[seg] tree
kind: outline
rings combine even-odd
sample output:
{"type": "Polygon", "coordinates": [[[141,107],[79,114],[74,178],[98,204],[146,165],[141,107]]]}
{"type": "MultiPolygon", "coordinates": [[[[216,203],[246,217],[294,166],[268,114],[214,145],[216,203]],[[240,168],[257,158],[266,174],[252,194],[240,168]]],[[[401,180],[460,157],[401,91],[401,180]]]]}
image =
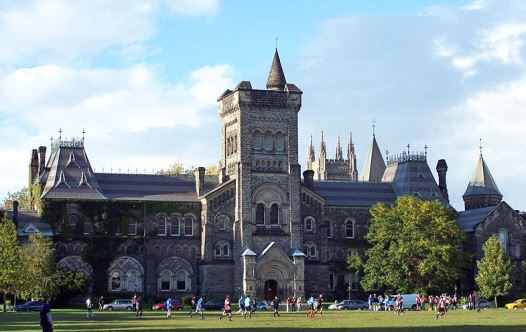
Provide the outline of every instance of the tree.
{"type": "Polygon", "coordinates": [[[21,288],[17,291],[24,297],[41,297],[45,294],[51,296],[56,294],[57,289],[54,277],[55,269],[55,261],[53,244],[51,240],[39,233],[31,234],[28,242],[21,246],[20,251],[20,255],[21,265],[24,271],[20,276],[21,288]]]}
{"type": "Polygon", "coordinates": [[[211,164],[206,167],[205,175],[210,176],[218,176],[220,172],[220,164],[215,164],[217,165],[211,164]]]}
{"type": "Polygon", "coordinates": [[[2,203],[6,208],[7,209],[12,209],[13,207],[13,201],[16,201],[15,200],[19,202],[19,209],[23,209],[28,210],[30,209],[30,195],[29,190],[27,187],[23,187],[23,188],[16,192],[12,193],[8,192],[2,203]]]}
{"type": "Polygon", "coordinates": [[[497,308],[497,296],[507,295],[512,286],[508,279],[510,279],[511,265],[510,261],[506,259],[505,254],[501,247],[499,239],[496,235],[492,235],[483,246],[483,258],[477,261],[477,269],[478,271],[475,280],[479,288],[479,292],[482,297],[494,297],[495,305],[497,308]]]}
{"type": "Polygon", "coordinates": [[[394,206],[388,207],[381,203],[374,205],[370,210],[371,217],[369,229],[366,238],[371,246],[366,252],[364,267],[364,277],[360,283],[365,290],[371,290],[379,286],[403,292],[425,291],[432,290],[438,291],[451,287],[460,274],[465,261],[460,246],[463,239],[463,234],[454,220],[454,211],[449,207],[443,207],[439,201],[423,201],[415,197],[407,196],[398,198],[394,206]]]}
{"type": "Polygon", "coordinates": [[[53,281],[57,290],[58,297],[55,300],[56,303],[66,304],[68,300],[77,295],[85,293],[87,291],[90,281],[82,271],[73,271],[66,269],[62,269],[58,268],[53,277],[53,281]]]}
{"type": "Polygon", "coordinates": [[[170,165],[168,169],[164,170],[162,169],[156,174],[163,175],[172,175],[170,176],[176,175],[180,175],[186,173],[184,165],[180,161],[176,161],[170,165]]]}
{"type": "Polygon", "coordinates": [[[4,302],[3,311],[6,312],[6,302],[7,294],[13,294],[15,290],[15,286],[19,277],[20,267],[18,256],[19,251],[16,230],[16,228],[13,222],[4,217],[0,222],[0,288],[4,294],[4,302]]]}

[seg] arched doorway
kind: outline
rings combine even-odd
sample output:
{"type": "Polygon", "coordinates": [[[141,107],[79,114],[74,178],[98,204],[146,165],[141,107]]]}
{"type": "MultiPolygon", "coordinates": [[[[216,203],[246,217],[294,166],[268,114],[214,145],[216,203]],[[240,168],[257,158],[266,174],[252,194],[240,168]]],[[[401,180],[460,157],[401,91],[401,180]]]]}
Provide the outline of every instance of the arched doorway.
{"type": "Polygon", "coordinates": [[[266,280],[265,283],[264,287],[265,287],[264,291],[265,296],[265,300],[272,300],[277,295],[278,291],[278,285],[276,280],[266,280]]]}

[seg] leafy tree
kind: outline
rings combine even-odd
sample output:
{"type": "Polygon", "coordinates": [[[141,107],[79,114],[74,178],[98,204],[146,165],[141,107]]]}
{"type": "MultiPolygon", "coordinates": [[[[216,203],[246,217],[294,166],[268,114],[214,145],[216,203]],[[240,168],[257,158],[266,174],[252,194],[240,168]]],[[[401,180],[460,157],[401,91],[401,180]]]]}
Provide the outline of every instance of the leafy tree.
{"type": "Polygon", "coordinates": [[[508,279],[510,279],[511,265],[510,261],[506,259],[505,254],[501,247],[499,239],[496,235],[492,235],[486,242],[483,247],[483,258],[477,262],[477,266],[478,272],[475,280],[479,288],[479,292],[482,297],[494,297],[495,305],[497,308],[497,296],[507,295],[512,286],[508,279]]]}
{"type": "Polygon", "coordinates": [[[8,192],[2,203],[6,208],[7,209],[12,209],[13,207],[13,201],[16,201],[15,200],[19,202],[19,209],[23,209],[28,210],[30,209],[30,195],[29,190],[27,187],[23,187],[23,188],[16,192],[12,193],[8,192]]]}
{"type": "Polygon", "coordinates": [[[75,296],[86,292],[90,281],[83,272],[79,271],[73,271],[65,269],[57,269],[53,277],[53,281],[58,295],[54,302],[61,303],[67,303],[70,298],[75,296]]]}
{"type": "Polygon", "coordinates": [[[170,165],[168,169],[164,170],[162,169],[156,174],[163,175],[179,175],[184,174],[186,173],[184,165],[180,161],[176,161],[170,165]]]}
{"type": "Polygon", "coordinates": [[[53,276],[55,272],[55,265],[54,250],[52,240],[39,233],[30,235],[28,242],[22,245],[20,249],[20,255],[21,265],[24,271],[20,276],[20,280],[21,286],[18,292],[24,297],[42,297],[45,293],[51,296],[56,294],[56,284],[53,276]]]}
{"type": "Polygon", "coordinates": [[[377,285],[404,292],[439,290],[451,287],[459,275],[465,261],[460,246],[463,239],[463,234],[454,220],[454,211],[449,207],[442,206],[439,201],[423,201],[415,197],[407,196],[398,198],[394,206],[388,207],[381,203],[374,205],[370,210],[371,217],[370,226],[366,238],[371,246],[366,252],[366,259],[364,265],[364,277],[360,283],[365,290],[372,290],[377,285]]]}
{"type": "Polygon", "coordinates": [[[219,164],[213,165],[215,164],[211,164],[206,167],[205,175],[210,176],[218,176],[220,171],[220,166],[219,164]]]}
{"type": "Polygon", "coordinates": [[[3,311],[6,312],[6,298],[8,293],[13,294],[15,290],[20,271],[20,266],[18,256],[19,251],[16,230],[16,228],[13,222],[4,217],[0,222],[0,288],[4,294],[4,302],[3,311]]]}

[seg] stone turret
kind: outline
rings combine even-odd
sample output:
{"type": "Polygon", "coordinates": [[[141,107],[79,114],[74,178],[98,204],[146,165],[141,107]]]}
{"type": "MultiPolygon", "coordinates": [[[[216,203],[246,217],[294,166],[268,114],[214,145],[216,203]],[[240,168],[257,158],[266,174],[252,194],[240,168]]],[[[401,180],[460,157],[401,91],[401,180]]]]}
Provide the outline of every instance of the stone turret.
{"type": "Polygon", "coordinates": [[[463,196],[463,199],[465,203],[465,210],[467,210],[498,205],[502,200],[502,196],[493,178],[481,152],[480,154],[472,177],[463,196]]]}

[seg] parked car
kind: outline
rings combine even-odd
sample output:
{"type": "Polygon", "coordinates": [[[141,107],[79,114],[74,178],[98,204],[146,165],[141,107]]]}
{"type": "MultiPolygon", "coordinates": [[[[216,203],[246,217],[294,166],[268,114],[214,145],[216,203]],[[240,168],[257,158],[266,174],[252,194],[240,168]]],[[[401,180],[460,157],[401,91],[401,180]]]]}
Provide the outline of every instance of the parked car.
{"type": "Polygon", "coordinates": [[[39,311],[42,309],[43,301],[39,300],[37,301],[29,301],[23,304],[15,306],[14,310],[17,311],[39,311]]]}
{"type": "MultiPolygon", "coordinates": [[[[165,301],[153,305],[151,309],[154,310],[166,310],[166,301],[165,301]]],[[[177,310],[182,310],[183,308],[183,304],[181,303],[176,302],[172,302],[172,309],[170,309],[174,311],[177,310]]]]}
{"type": "MultiPolygon", "coordinates": [[[[479,301],[479,308],[482,309],[495,308],[495,306],[494,302],[489,301],[482,299],[480,300],[479,301]]],[[[468,304],[463,304],[462,307],[462,309],[468,309],[468,304]]]]}
{"type": "Polygon", "coordinates": [[[225,300],[213,299],[208,301],[203,305],[203,308],[206,310],[219,310],[223,309],[224,301],[225,300]]]}
{"type": "Polygon", "coordinates": [[[130,299],[116,299],[110,303],[106,304],[103,306],[103,310],[111,311],[116,310],[122,310],[131,311],[132,309],[132,303],[130,299]]]}
{"type": "Polygon", "coordinates": [[[511,303],[509,303],[504,306],[508,309],[518,310],[516,309],[526,309],[526,299],[519,299],[511,303]]]}
{"type": "Polygon", "coordinates": [[[270,310],[270,306],[269,305],[265,300],[258,300],[256,304],[256,309],[259,310],[270,310]]]}
{"type": "MultiPolygon", "coordinates": [[[[416,300],[417,294],[401,294],[401,295],[403,302],[404,309],[410,309],[415,310],[416,308],[416,300]]],[[[393,295],[389,296],[388,306],[391,308],[395,308],[396,306],[396,299],[397,295],[393,295]]]]}
{"type": "Polygon", "coordinates": [[[368,309],[368,303],[364,301],[360,300],[345,300],[338,303],[336,303],[329,305],[328,309],[333,310],[361,310],[368,309]]]}

